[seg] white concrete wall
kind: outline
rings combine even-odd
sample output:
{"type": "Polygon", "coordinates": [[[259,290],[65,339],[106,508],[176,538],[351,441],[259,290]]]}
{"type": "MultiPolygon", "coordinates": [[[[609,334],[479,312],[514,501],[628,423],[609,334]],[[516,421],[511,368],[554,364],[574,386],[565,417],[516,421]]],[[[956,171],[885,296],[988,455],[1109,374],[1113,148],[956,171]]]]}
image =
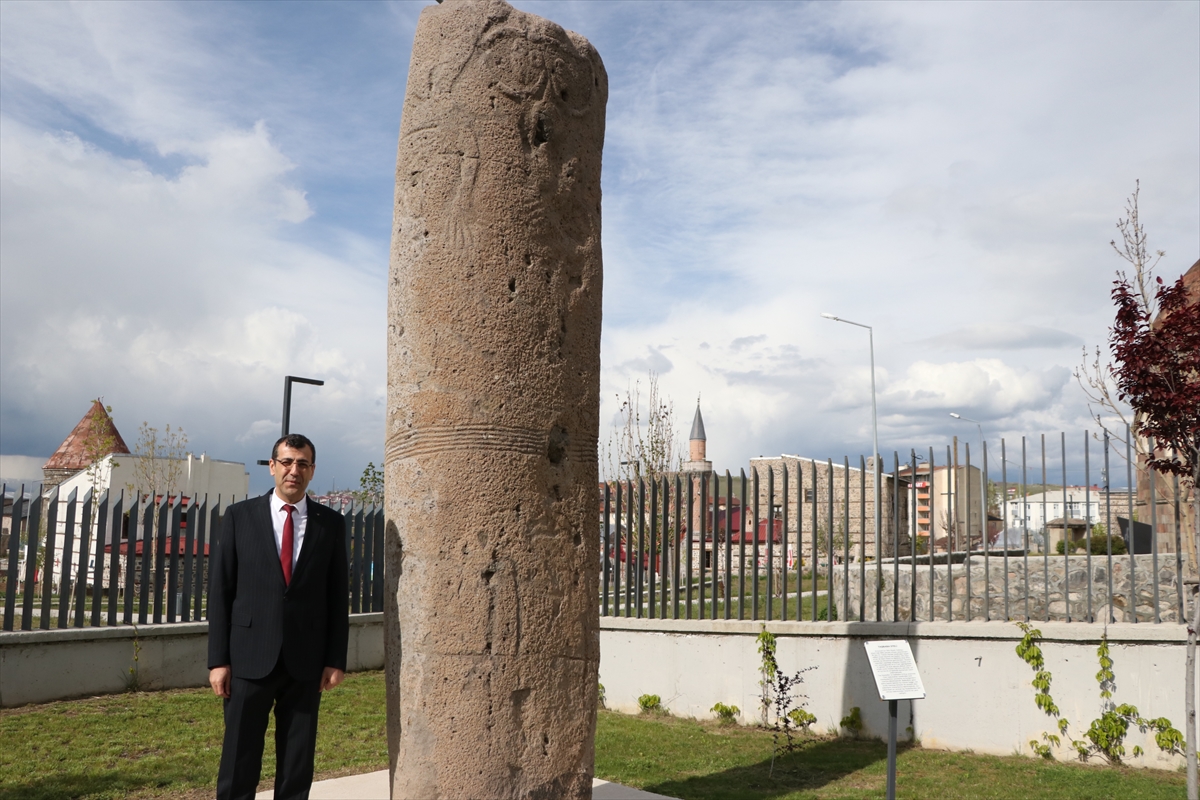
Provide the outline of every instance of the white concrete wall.
{"type": "MultiPolygon", "coordinates": [[[[175,489],[198,501],[206,497],[214,504],[219,499],[223,510],[235,501],[245,499],[248,494],[248,476],[242,463],[210,459],[205,456],[195,457],[190,453],[180,463],[180,474],[175,489]]],[[[80,563],[87,562],[87,576],[93,575],[96,553],[101,544],[98,538],[98,522],[94,522],[89,537],[89,551],[85,560],[82,554],[82,500],[93,487],[92,478],[85,469],[59,485],[55,555],[52,565],[51,579],[57,584],[60,580],[64,553],[68,499],[76,491],[76,511],[70,578],[77,581],[80,563]]],[[[114,497],[136,482],[135,456],[110,456],[99,462],[96,485],[100,496],[107,489],[114,497]]],[[[118,533],[116,527],[109,524],[105,543],[112,542],[118,533]]],[[[135,521],[138,539],[143,536],[140,519],[135,521]]],[[[24,576],[24,549],[18,572],[24,576]]]]}
{"type": "MultiPolygon", "coordinates": [[[[879,700],[862,642],[868,639],[908,639],[928,694],[925,700],[900,702],[901,738],[907,728],[926,747],[1003,755],[1030,753],[1028,742],[1055,728],[1055,722],[1035,707],[1031,668],[1014,653],[1022,634],[1014,623],[834,623],[772,622],[766,628],[776,635],[779,667],[788,674],[812,665],[818,668],[806,674],[801,690],[808,695],[806,708],[817,717],[816,729],[833,733],[853,706],[861,708],[865,735],[886,738],[887,704],[879,700]]],[[[607,707],[635,714],[640,694],[658,694],[673,715],[712,718],[711,708],[717,702],[739,706],[743,725],[759,721],[761,662],[756,642],[761,622],[656,620],[602,617],[600,682],[605,686],[607,707]]],[[[1115,702],[1134,704],[1145,717],[1167,716],[1181,732],[1184,724],[1184,667],[1186,632],[1181,625],[1118,624],[1107,627],[1116,680],[1115,702]]],[[[1096,652],[1104,626],[1072,623],[1036,623],[1044,636],[1042,648],[1053,679],[1051,692],[1078,739],[1101,710],[1095,674],[1099,669],[1096,652]]],[[[1131,765],[1175,769],[1183,759],[1161,755],[1151,735],[1132,730],[1126,740],[1126,750],[1141,744],[1147,755],[1128,759],[1131,765]]],[[[1060,758],[1073,759],[1073,751],[1062,751],[1060,758]]]]}
{"type": "MultiPolygon", "coordinates": [[[[220,496],[224,508],[234,499],[243,500],[248,494],[248,476],[244,463],[212,459],[204,455],[197,457],[189,453],[178,465],[179,476],[171,492],[179,492],[198,500],[206,496],[213,502],[220,496]]],[[[115,493],[132,486],[137,489],[136,456],[128,455],[107,456],[98,466],[97,486],[100,493],[108,489],[115,493]]],[[[91,478],[85,470],[64,481],[59,490],[60,501],[65,501],[73,489],[77,490],[80,500],[92,486],[91,478]]],[[[60,512],[59,520],[65,518],[60,512]]]]}
{"type": "MultiPolygon", "coordinates": [[[[10,707],[75,697],[117,693],[128,690],[136,640],[139,647],[137,666],[139,688],[146,690],[207,686],[208,682],[207,655],[208,622],[140,626],[136,630],[131,626],[0,633],[0,707],[10,707]]],[[[382,613],[352,615],[348,648],[348,671],[382,669],[384,658],[382,613]]]]}

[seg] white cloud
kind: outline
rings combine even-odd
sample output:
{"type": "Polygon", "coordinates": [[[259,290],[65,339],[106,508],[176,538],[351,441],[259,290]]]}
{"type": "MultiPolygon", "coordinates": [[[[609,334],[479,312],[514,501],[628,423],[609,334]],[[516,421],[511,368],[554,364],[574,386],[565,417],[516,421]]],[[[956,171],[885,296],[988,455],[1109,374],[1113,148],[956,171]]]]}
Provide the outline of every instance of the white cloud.
{"type": "Polygon", "coordinates": [[[1062,367],[1036,370],[1013,367],[998,359],[976,359],[968,362],[934,363],[919,361],[909,366],[904,378],[889,384],[883,394],[883,400],[889,407],[901,411],[913,409],[928,410],[950,410],[961,409],[978,413],[989,419],[1045,408],[1056,401],[1070,377],[1069,371],[1062,367]]]}
{"type": "Polygon", "coordinates": [[[49,457],[49,453],[45,456],[34,456],[6,455],[0,456],[0,482],[6,485],[6,490],[14,492],[20,485],[39,483],[43,478],[42,466],[49,457]]]}
{"type": "Polygon", "coordinates": [[[237,437],[237,441],[242,442],[263,440],[280,430],[280,420],[255,420],[244,433],[237,437]]]}
{"type": "Polygon", "coordinates": [[[652,371],[657,374],[662,375],[670,372],[673,367],[673,363],[662,351],[662,347],[647,346],[645,350],[646,356],[627,359],[618,365],[617,370],[622,374],[628,375],[632,374],[640,376],[652,371]]]}
{"type": "MultiPolygon", "coordinates": [[[[82,413],[84,400],[102,393],[114,407],[117,424],[130,434],[142,419],[185,426],[194,446],[223,458],[256,459],[260,437],[238,433],[277,407],[281,375],[318,373],[329,382],[320,393],[297,393],[295,422],[332,438],[365,438],[328,418],[382,432],[382,419],[373,405],[382,381],[382,291],[360,266],[365,258],[381,259],[383,247],[360,247],[351,255],[334,258],[292,240],[291,229],[312,215],[302,190],[291,183],[292,163],[275,147],[265,124],[225,131],[194,145],[202,159],[169,176],[152,171],[140,160],[118,157],[69,133],[40,132],[7,116],[0,127],[3,246],[2,375],[5,387],[22,386],[22,392],[5,391],[5,411],[38,417],[46,440],[61,439],[82,413]]],[[[349,465],[327,460],[345,479],[361,455],[353,454],[349,465]]]]}
{"type": "Polygon", "coordinates": [[[1076,349],[1083,345],[1083,340],[1078,336],[1064,331],[1033,325],[1015,323],[1010,325],[998,324],[974,325],[954,330],[926,340],[924,344],[943,349],[982,349],[1011,350],[1070,347],[1076,349]]]}

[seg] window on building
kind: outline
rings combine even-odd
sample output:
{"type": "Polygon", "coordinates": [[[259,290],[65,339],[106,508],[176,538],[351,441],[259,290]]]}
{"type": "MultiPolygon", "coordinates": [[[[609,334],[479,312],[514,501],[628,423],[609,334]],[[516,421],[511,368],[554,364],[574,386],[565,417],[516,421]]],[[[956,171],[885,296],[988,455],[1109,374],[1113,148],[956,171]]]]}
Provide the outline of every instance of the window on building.
{"type": "Polygon", "coordinates": [[[815,491],[813,487],[807,487],[804,491],[804,496],[805,502],[811,503],[815,501],[815,491]]]}

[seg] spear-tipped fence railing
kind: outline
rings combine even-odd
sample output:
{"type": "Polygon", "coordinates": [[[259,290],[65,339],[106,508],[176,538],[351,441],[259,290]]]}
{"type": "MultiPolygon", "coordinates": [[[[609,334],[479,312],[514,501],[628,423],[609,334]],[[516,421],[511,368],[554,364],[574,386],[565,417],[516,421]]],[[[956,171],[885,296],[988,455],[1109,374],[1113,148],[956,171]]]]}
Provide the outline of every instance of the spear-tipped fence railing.
{"type": "MultiPolygon", "coordinates": [[[[3,598],[2,632],[185,622],[206,620],[210,562],[223,513],[234,498],[151,497],[136,491],[103,491],[97,498],[92,491],[72,489],[64,497],[58,486],[4,486],[3,534],[0,538],[0,594],[3,598]]],[[[355,504],[342,506],[350,584],[348,602],[352,613],[383,611],[384,516],[382,506],[355,504]]]]}
{"type": "MultiPolygon", "coordinates": [[[[1008,442],[938,456],[934,448],[892,454],[890,473],[873,458],[813,459],[791,456],[757,460],[738,472],[685,473],[604,484],[602,498],[600,608],[601,615],[683,619],[911,621],[1029,620],[1034,621],[1179,623],[1186,619],[1184,581],[1194,576],[1195,524],[1177,478],[1138,468],[1128,430],[1123,439],[1085,434],[1074,448],[1066,435],[1008,442]],[[1123,457],[1125,488],[1109,490],[1123,457]],[[881,481],[881,514],[874,514],[874,480],[881,481]]],[[[0,558],[3,631],[195,621],[206,619],[209,558],[228,498],[150,497],[135,491],[101,492],[5,486],[0,558]]],[[[384,514],[380,506],[343,506],[352,613],[380,611],[383,605],[384,514]]]]}
{"type": "Polygon", "coordinates": [[[1028,620],[1032,621],[1178,623],[1186,620],[1183,585],[1195,561],[1186,545],[1195,534],[1178,481],[1138,467],[1129,430],[1123,439],[1085,434],[1079,447],[1070,447],[1067,435],[999,442],[997,461],[987,442],[946,449],[943,461],[934,448],[891,454],[891,472],[873,458],[814,459],[792,456],[755,460],[736,477],[726,470],[609,482],[602,486],[600,614],[610,616],[700,619],[904,621],[1028,620]],[[1124,487],[1109,489],[1114,457],[1124,459],[1124,487]],[[881,481],[881,531],[874,530],[874,480],[881,481]],[[1092,442],[1102,447],[1103,469],[1095,475],[1092,442]]]}

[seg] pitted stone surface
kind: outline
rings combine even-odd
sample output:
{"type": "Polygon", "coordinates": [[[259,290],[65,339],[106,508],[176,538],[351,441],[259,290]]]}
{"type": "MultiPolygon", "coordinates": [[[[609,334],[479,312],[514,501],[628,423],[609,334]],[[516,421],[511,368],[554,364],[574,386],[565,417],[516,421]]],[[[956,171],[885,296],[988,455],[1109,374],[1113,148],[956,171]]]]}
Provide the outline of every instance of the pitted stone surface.
{"type": "Polygon", "coordinates": [[[387,436],[386,440],[388,728],[393,798],[590,797],[599,653],[597,479],[601,302],[600,176],[607,80],[600,58],[585,38],[498,1],[450,0],[422,11],[415,38],[400,133],[389,292],[387,436]]]}

